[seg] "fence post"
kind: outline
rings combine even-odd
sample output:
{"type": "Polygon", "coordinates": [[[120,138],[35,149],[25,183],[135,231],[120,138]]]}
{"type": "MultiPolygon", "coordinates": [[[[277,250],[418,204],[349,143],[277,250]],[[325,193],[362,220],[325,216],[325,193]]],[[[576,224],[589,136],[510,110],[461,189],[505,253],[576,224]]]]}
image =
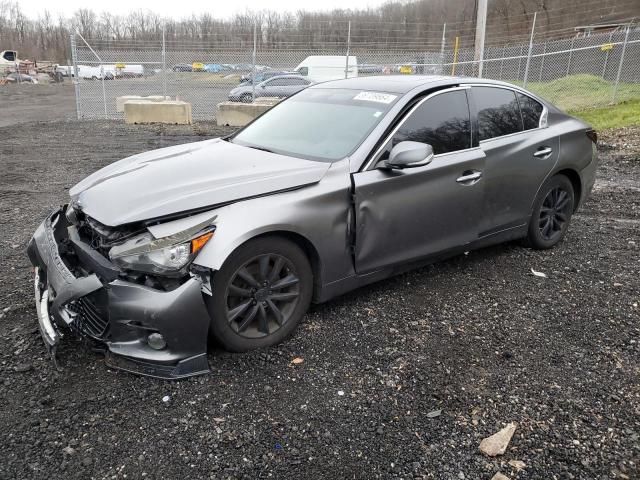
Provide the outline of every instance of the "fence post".
{"type": "Polygon", "coordinates": [[[165,30],[165,23],[163,20],[162,29],[162,55],[161,53],[162,61],[163,83],[163,95],[165,99],[167,95],[166,62],[166,53],[165,30]]]}
{"type": "Polygon", "coordinates": [[[256,60],[257,38],[257,23],[254,23],[253,40],[252,64],[252,101],[256,100],[255,99],[255,91],[256,69],[256,60]]]}
{"type": "Polygon", "coordinates": [[[455,76],[455,72],[456,68],[458,54],[459,48],[459,36],[455,36],[454,51],[453,61],[452,65],[451,76],[455,76]]]}
{"type": "Polygon", "coordinates": [[[100,67],[101,81],[103,98],[104,116],[105,119],[108,119],[107,108],[106,92],[105,83],[105,76],[104,65],[101,63],[100,67]]]}
{"type": "Polygon", "coordinates": [[[440,58],[441,68],[441,74],[444,74],[444,53],[445,45],[446,25],[446,21],[443,25],[442,37],[441,42],[440,58]]]}
{"type": "Polygon", "coordinates": [[[613,91],[611,101],[612,105],[614,103],[616,98],[623,65],[629,35],[631,28],[631,23],[627,25],[627,26],[623,45],[619,64],[617,73],[616,80],[613,91]]]}
{"type": "Polygon", "coordinates": [[[503,49],[503,53],[502,58],[500,64],[499,76],[499,80],[502,80],[504,63],[504,59],[506,56],[506,46],[504,46],[503,49]]]}
{"type": "Polygon", "coordinates": [[[517,78],[519,81],[520,76],[521,66],[524,49],[524,45],[521,45],[520,53],[518,57],[518,68],[516,76],[516,80],[517,78]]]}
{"type": "Polygon", "coordinates": [[[88,43],[80,33],[76,29],[76,33],[87,46],[100,63],[101,67],[102,85],[104,108],[105,119],[108,118],[107,114],[106,97],[106,93],[104,80],[103,67],[103,61],[95,51],[88,43]]]}
{"type": "Polygon", "coordinates": [[[77,46],[75,33],[71,31],[70,36],[71,50],[73,70],[73,79],[75,98],[77,119],[81,119],[81,111],[79,79],[79,69],[77,63],[77,46]]]}
{"type": "Polygon", "coordinates": [[[545,42],[543,50],[543,54],[541,58],[541,63],[539,73],[539,82],[543,81],[542,80],[542,75],[546,53],[546,49],[547,43],[545,42]]]}
{"type": "Polygon", "coordinates": [[[346,52],[345,73],[345,79],[348,78],[349,58],[350,53],[351,31],[351,21],[349,21],[348,24],[347,45],[346,52]]]}
{"type": "Polygon", "coordinates": [[[569,54],[568,62],[567,66],[566,75],[564,76],[568,76],[570,72],[571,63],[573,50],[574,48],[575,41],[575,37],[573,37],[571,41],[571,44],[569,54]]]}
{"type": "Polygon", "coordinates": [[[526,89],[528,78],[528,74],[529,70],[532,51],[533,45],[533,39],[534,35],[537,12],[534,12],[533,22],[532,25],[528,53],[524,75],[524,80],[523,84],[526,89]]]}
{"type": "MultiPolygon", "coordinates": [[[[605,59],[602,72],[602,78],[605,79],[606,72],[609,56],[610,49],[606,51],[605,59]]],[[[611,44],[612,43],[613,33],[612,31],[609,36],[609,44],[611,44]]]]}

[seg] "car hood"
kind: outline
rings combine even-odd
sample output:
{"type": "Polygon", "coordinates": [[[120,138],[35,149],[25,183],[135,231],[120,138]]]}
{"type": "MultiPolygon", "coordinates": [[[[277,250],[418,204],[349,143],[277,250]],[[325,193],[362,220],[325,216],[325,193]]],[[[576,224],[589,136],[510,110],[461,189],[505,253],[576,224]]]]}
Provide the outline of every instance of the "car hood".
{"type": "Polygon", "coordinates": [[[238,145],[219,139],[214,139],[146,152],[123,159],[99,170],[71,188],[70,193],[73,204],[78,206],[85,213],[104,225],[115,226],[228,203],[239,200],[317,183],[325,174],[331,164],[280,155],[238,145]]]}

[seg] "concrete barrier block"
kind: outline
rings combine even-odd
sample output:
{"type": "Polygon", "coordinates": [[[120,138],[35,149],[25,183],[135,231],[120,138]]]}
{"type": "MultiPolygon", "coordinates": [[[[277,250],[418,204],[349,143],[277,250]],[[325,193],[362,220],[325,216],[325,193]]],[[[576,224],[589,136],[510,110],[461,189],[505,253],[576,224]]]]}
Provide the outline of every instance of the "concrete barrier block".
{"type": "Polygon", "coordinates": [[[268,105],[272,106],[280,102],[283,99],[276,97],[259,97],[255,99],[253,103],[263,105],[268,105]]]}
{"type": "Polygon", "coordinates": [[[121,96],[116,98],[116,112],[124,112],[124,103],[131,100],[140,100],[153,101],[155,102],[160,101],[171,100],[171,97],[168,96],[158,95],[143,96],[137,95],[127,95],[121,96]]]}
{"type": "Polygon", "coordinates": [[[125,123],[132,124],[156,123],[177,124],[192,124],[192,111],[191,104],[183,101],[161,101],[155,102],[144,99],[140,100],[129,100],[124,103],[124,107],[125,123]]]}
{"type": "Polygon", "coordinates": [[[268,104],[232,102],[223,102],[217,105],[216,121],[219,126],[234,126],[239,127],[247,124],[271,108],[274,105],[268,104]]]}

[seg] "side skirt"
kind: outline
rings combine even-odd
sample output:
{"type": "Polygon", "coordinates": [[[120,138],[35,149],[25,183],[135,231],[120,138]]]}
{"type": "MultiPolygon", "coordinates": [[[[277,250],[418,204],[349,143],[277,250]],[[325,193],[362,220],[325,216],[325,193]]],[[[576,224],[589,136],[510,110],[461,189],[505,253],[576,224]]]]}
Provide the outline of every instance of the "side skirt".
{"type": "Polygon", "coordinates": [[[409,262],[392,266],[362,275],[354,275],[323,285],[315,303],[322,303],[356,289],[384,279],[456,256],[468,251],[475,250],[525,237],[527,233],[527,224],[519,226],[484,236],[469,244],[441,252],[431,256],[409,262]]]}

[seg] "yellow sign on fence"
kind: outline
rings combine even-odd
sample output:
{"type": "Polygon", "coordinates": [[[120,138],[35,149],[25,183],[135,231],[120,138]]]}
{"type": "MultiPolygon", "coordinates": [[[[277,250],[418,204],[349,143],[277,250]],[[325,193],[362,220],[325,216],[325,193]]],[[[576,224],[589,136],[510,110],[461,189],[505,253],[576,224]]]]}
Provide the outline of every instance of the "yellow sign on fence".
{"type": "Polygon", "coordinates": [[[400,67],[399,72],[402,74],[411,74],[413,73],[413,69],[411,66],[405,65],[400,67]]]}
{"type": "Polygon", "coordinates": [[[613,49],[613,44],[611,43],[606,43],[608,44],[603,44],[600,49],[603,51],[608,51],[613,49]]]}
{"type": "Polygon", "coordinates": [[[116,69],[121,69],[121,70],[126,68],[126,64],[122,63],[116,63],[115,66],[116,69]]]}

